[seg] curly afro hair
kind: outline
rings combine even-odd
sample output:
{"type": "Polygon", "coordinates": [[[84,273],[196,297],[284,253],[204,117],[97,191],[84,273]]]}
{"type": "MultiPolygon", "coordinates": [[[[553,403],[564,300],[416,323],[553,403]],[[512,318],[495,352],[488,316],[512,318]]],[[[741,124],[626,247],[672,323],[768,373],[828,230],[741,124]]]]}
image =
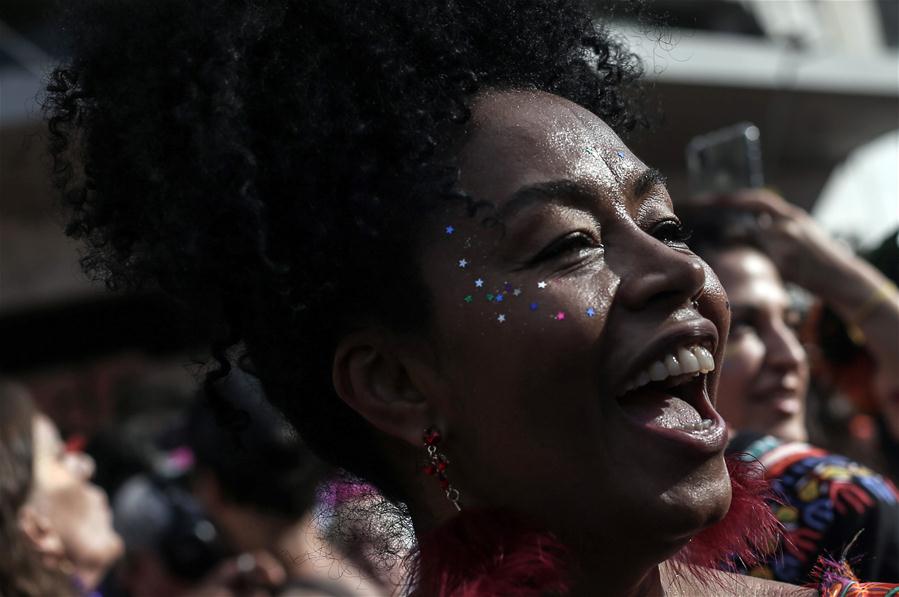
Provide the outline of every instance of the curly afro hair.
{"type": "Polygon", "coordinates": [[[424,213],[454,200],[473,217],[480,204],[456,189],[457,169],[441,150],[458,137],[475,93],[488,89],[535,89],[557,94],[588,108],[622,134],[637,123],[639,61],[595,23],[589,11],[576,0],[318,0],[305,2],[281,0],[84,0],[64,17],[73,57],[51,74],[45,101],[56,182],[71,213],[67,233],[86,241],[85,268],[114,288],[159,287],[180,297],[229,330],[218,351],[241,342],[272,399],[319,456],[378,485],[390,498],[403,499],[373,441],[375,432],[334,394],[330,374],[335,343],[347,330],[372,321],[403,330],[426,324],[430,308],[415,259],[412,229],[424,213]]]}

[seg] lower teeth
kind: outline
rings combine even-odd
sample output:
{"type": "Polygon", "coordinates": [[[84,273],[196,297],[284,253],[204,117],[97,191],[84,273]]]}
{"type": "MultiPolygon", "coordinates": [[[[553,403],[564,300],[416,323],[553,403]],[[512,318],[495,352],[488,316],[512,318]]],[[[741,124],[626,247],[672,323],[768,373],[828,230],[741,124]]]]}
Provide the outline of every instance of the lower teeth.
{"type": "Polygon", "coordinates": [[[710,429],[713,425],[713,421],[710,419],[703,419],[700,423],[696,423],[685,427],[688,430],[702,431],[710,429]]]}

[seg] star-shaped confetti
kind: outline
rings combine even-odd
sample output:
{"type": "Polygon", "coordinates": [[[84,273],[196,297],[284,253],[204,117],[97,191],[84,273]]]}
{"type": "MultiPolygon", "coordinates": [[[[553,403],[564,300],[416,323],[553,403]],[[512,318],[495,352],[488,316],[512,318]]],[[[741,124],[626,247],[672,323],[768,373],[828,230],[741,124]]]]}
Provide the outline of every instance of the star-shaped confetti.
{"type": "Polygon", "coordinates": [[[619,150],[616,153],[619,158],[624,158],[625,156],[624,152],[619,150]]]}
{"type": "Polygon", "coordinates": [[[596,315],[596,311],[595,310],[593,307],[589,307],[586,311],[586,315],[591,318],[595,316],[596,315]]]}
{"type": "Polygon", "coordinates": [[[466,268],[468,264],[468,261],[464,258],[458,261],[458,266],[461,268],[466,268]]]}
{"type": "Polygon", "coordinates": [[[544,289],[547,287],[547,283],[544,281],[540,281],[537,285],[539,289],[544,289]]]}
{"type": "Polygon", "coordinates": [[[517,297],[518,295],[519,297],[522,293],[522,290],[519,288],[515,288],[517,289],[514,289],[512,294],[517,297]]]}
{"type": "Polygon", "coordinates": [[[446,234],[449,235],[453,234],[455,232],[455,228],[454,227],[450,225],[451,226],[446,226],[445,231],[446,234]]]}
{"type": "Polygon", "coordinates": [[[483,279],[479,278],[474,282],[476,287],[479,288],[483,287],[484,283],[483,279]]]}
{"type": "Polygon", "coordinates": [[[503,314],[499,314],[497,318],[498,323],[502,323],[506,321],[506,316],[503,314]]]}
{"type": "Polygon", "coordinates": [[[504,300],[504,296],[502,293],[498,293],[495,298],[496,302],[501,302],[504,300]]]}
{"type": "Polygon", "coordinates": [[[487,301],[491,302],[494,300],[494,296],[492,293],[488,293],[486,296],[487,301]]]}
{"type": "Polygon", "coordinates": [[[535,311],[537,310],[539,305],[538,304],[537,302],[533,302],[531,303],[530,303],[529,307],[531,311],[535,311]]]}
{"type": "Polygon", "coordinates": [[[560,311],[553,317],[558,321],[564,320],[566,316],[564,312],[560,311]]]}
{"type": "Polygon", "coordinates": [[[471,295],[466,295],[463,300],[467,303],[471,303],[473,300],[473,296],[471,295]]]}

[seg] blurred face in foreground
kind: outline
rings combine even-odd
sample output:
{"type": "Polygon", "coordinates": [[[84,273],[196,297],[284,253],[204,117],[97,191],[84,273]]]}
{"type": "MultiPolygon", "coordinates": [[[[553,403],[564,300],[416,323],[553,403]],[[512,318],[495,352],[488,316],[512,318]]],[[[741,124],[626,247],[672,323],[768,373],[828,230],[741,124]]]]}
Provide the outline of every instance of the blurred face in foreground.
{"type": "Polygon", "coordinates": [[[113,529],[110,509],[105,493],[88,481],[93,472],[93,463],[86,454],[67,452],[55,426],[46,416],[36,415],[33,421],[34,477],[32,492],[27,504],[40,520],[38,534],[31,533],[45,554],[71,564],[77,577],[88,589],[98,584],[107,570],[121,554],[123,546],[120,538],[113,529]]]}
{"type": "Polygon", "coordinates": [[[775,266],[763,253],[748,247],[739,247],[715,253],[710,262],[727,291],[732,310],[731,327],[719,389],[719,411],[734,430],[771,434],[784,439],[800,441],[807,439],[805,420],[805,403],[809,374],[806,356],[794,330],[800,316],[791,307],[791,302],[775,266]]]}
{"type": "Polygon", "coordinates": [[[722,454],[727,439],[724,423],[715,410],[716,362],[720,358],[729,321],[723,292],[713,272],[681,241],[678,222],[662,178],[639,160],[601,119],[579,106],[551,94],[522,91],[487,93],[478,98],[460,151],[461,187],[474,198],[494,202],[497,211],[482,211],[471,219],[455,204],[423,229],[422,271],[432,295],[434,317],[428,339],[439,373],[428,396],[452,462],[450,476],[469,506],[502,506],[533,516],[574,544],[582,541],[607,548],[604,562],[648,563],[662,560],[727,511],[731,489],[722,454]],[[499,225],[483,225],[484,216],[492,216],[499,225]]]}

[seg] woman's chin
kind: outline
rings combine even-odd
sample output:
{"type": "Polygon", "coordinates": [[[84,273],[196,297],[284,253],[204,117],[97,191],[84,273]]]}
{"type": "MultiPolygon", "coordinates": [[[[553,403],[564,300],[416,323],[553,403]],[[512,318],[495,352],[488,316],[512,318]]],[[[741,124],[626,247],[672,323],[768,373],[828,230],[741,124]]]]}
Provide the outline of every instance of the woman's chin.
{"type": "Polygon", "coordinates": [[[124,542],[111,526],[100,531],[89,540],[82,541],[72,548],[67,550],[78,572],[79,580],[88,588],[95,587],[103,578],[106,573],[124,553],[124,542]]]}
{"type": "Polygon", "coordinates": [[[712,459],[703,467],[687,477],[680,483],[672,487],[661,496],[663,512],[659,515],[660,527],[669,529],[671,536],[684,538],[688,541],[690,537],[723,519],[727,513],[731,503],[732,490],[731,483],[723,457],[712,459]]]}

